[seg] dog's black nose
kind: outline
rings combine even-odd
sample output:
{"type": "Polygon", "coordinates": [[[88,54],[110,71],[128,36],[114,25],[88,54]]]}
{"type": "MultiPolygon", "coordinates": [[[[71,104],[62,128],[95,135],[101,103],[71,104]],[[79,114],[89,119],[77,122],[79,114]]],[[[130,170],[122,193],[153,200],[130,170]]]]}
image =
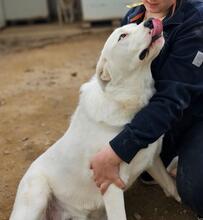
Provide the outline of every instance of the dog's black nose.
{"type": "Polygon", "coordinates": [[[144,23],[144,27],[146,27],[150,29],[153,29],[154,28],[153,21],[152,22],[153,18],[151,18],[147,19],[144,23]]]}

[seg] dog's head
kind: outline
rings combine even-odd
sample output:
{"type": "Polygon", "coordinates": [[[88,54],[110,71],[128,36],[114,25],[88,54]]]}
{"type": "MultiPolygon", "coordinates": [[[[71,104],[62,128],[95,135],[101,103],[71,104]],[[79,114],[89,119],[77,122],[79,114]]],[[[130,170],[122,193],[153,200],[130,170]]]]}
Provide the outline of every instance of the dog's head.
{"type": "Polygon", "coordinates": [[[120,88],[128,81],[128,83],[125,87],[129,85],[130,82],[135,84],[134,80],[141,74],[144,74],[147,70],[150,74],[150,66],[153,59],[158,55],[164,44],[164,40],[162,34],[163,27],[161,22],[157,19],[148,19],[148,20],[138,25],[134,24],[129,24],[115,30],[110,36],[105,44],[98,62],[96,72],[100,83],[102,87],[105,92],[111,92],[113,87],[115,90],[115,87],[120,88]]]}

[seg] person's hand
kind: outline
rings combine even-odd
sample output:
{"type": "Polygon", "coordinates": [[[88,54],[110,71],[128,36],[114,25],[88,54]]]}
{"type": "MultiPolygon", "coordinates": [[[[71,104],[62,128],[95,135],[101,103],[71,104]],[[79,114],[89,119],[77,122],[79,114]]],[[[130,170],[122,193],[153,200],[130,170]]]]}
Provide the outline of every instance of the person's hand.
{"type": "Polygon", "coordinates": [[[94,180],[98,188],[99,186],[100,190],[100,191],[103,195],[104,194],[108,188],[109,184],[114,184],[118,187],[122,189],[126,188],[125,187],[125,183],[120,179],[119,172],[120,164],[122,161],[116,154],[112,149],[110,146],[108,146],[94,156],[91,160],[90,165],[90,169],[92,169],[94,174],[94,180]]]}

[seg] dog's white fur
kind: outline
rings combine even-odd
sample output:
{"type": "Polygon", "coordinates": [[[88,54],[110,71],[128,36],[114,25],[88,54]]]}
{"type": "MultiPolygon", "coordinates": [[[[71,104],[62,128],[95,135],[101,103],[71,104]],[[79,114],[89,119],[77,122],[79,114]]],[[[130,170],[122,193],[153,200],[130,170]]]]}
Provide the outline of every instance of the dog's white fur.
{"type": "MultiPolygon", "coordinates": [[[[124,125],[130,122],[136,112],[146,105],[154,92],[152,78],[150,68],[151,61],[157,56],[162,47],[164,42],[163,37],[156,41],[151,47],[149,53],[145,59],[141,61],[138,56],[144,49],[148,47],[151,41],[151,36],[148,29],[141,23],[140,25],[132,24],[116,29],[109,38],[104,47],[97,65],[96,74],[92,79],[81,87],[81,92],[79,104],[72,118],[70,126],[65,135],[36,160],[35,160],[22,179],[19,186],[12,214],[9,220],[69,220],[106,219],[105,214],[102,209],[105,207],[107,212],[108,220],[126,220],[126,216],[124,206],[123,191],[112,184],[103,197],[100,193],[93,180],[92,176],[92,172],[89,168],[90,164],[90,159],[105,146],[114,137],[122,130],[124,125]],[[126,37],[118,41],[119,37],[122,33],[127,33],[126,37]]],[[[127,185],[129,187],[138,176],[145,170],[151,174],[163,188],[165,192],[179,200],[175,185],[173,181],[167,173],[159,157],[161,146],[161,138],[158,141],[139,151],[130,164],[123,163],[120,168],[120,175],[127,185]]]]}

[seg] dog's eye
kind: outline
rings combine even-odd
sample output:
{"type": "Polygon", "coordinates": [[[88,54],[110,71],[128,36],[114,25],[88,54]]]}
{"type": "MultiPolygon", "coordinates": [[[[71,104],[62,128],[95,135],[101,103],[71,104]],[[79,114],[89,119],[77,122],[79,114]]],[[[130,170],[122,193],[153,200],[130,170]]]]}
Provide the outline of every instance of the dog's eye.
{"type": "Polygon", "coordinates": [[[121,34],[118,40],[119,41],[123,39],[128,35],[124,33],[122,34],[121,34]]]}

